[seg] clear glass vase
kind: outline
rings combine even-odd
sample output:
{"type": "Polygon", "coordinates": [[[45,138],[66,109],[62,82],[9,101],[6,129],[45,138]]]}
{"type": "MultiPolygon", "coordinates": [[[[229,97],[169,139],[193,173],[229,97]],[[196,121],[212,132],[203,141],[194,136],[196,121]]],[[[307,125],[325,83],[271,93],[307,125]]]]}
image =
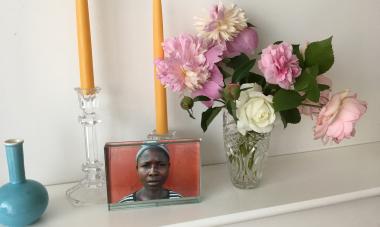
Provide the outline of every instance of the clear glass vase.
{"type": "Polygon", "coordinates": [[[250,189],[258,186],[262,177],[263,171],[263,163],[265,160],[269,147],[270,133],[247,132],[245,136],[238,132],[236,122],[230,114],[226,110],[223,113],[223,127],[224,145],[227,158],[227,163],[229,170],[232,183],[238,188],[245,189],[250,189]]]}

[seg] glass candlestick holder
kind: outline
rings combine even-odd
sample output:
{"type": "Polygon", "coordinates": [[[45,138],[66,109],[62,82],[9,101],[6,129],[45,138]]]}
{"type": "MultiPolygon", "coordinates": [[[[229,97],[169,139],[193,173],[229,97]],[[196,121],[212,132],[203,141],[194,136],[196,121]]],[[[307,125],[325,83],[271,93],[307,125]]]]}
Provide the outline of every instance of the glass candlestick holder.
{"type": "Polygon", "coordinates": [[[155,131],[157,130],[152,130],[152,132],[147,135],[147,138],[150,140],[164,140],[175,139],[176,137],[176,131],[169,130],[166,134],[159,134],[155,131]]]}
{"type": "Polygon", "coordinates": [[[88,89],[74,88],[78,96],[79,105],[81,112],[78,119],[83,128],[84,135],[85,163],[82,164],[82,170],[85,177],[77,183],[77,184],[66,191],[66,197],[73,205],[78,206],[91,205],[93,204],[106,203],[106,183],[103,162],[98,159],[98,151],[96,131],[96,126],[100,121],[95,112],[98,107],[98,97],[101,89],[97,87],[88,91],[88,89]]]}

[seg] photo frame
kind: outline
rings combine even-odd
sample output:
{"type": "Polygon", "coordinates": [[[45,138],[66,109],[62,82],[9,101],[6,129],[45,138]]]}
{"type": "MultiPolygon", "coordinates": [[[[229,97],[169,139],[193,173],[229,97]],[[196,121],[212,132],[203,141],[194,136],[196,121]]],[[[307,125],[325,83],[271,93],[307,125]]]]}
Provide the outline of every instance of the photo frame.
{"type": "Polygon", "coordinates": [[[201,180],[200,139],[177,139],[173,140],[152,140],[140,141],[110,142],[105,144],[105,158],[108,206],[109,210],[126,208],[145,207],[168,205],[200,202],[201,180]]]}

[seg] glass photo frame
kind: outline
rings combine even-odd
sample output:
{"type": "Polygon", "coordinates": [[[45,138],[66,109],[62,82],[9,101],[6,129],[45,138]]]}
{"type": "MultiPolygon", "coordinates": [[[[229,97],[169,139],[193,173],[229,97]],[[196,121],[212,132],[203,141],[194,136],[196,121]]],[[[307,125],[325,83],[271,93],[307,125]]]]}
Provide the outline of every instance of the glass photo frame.
{"type": "Polygon", "coordinates": [[[105,154],[108,206],[109,210],[125,208],[146,207],[179,204],[200,202],[200,182],[201,180],[200,139],[176,139],[174,140],[160,140],[116,142],[110,142],[105,145],[105,154]]]}

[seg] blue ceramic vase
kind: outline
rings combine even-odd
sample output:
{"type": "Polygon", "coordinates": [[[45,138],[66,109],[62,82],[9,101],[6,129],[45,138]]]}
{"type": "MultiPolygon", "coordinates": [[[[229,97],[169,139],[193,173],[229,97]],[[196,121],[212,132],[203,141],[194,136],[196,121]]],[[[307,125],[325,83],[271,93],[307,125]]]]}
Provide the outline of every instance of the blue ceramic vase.
{"type": "Polygon", "coordinates": [[[23,140],[15,139],[5,141],[5,144],[9,175],[10,182],[4,185],[0,189],[0,224],[8,226],[23,226],[34,223],[39,219],[46,209],[48,204],[48,194],[46,188],[38,182],[31,180],[26,180],[24,167],[23,146],[23,140]]]}

